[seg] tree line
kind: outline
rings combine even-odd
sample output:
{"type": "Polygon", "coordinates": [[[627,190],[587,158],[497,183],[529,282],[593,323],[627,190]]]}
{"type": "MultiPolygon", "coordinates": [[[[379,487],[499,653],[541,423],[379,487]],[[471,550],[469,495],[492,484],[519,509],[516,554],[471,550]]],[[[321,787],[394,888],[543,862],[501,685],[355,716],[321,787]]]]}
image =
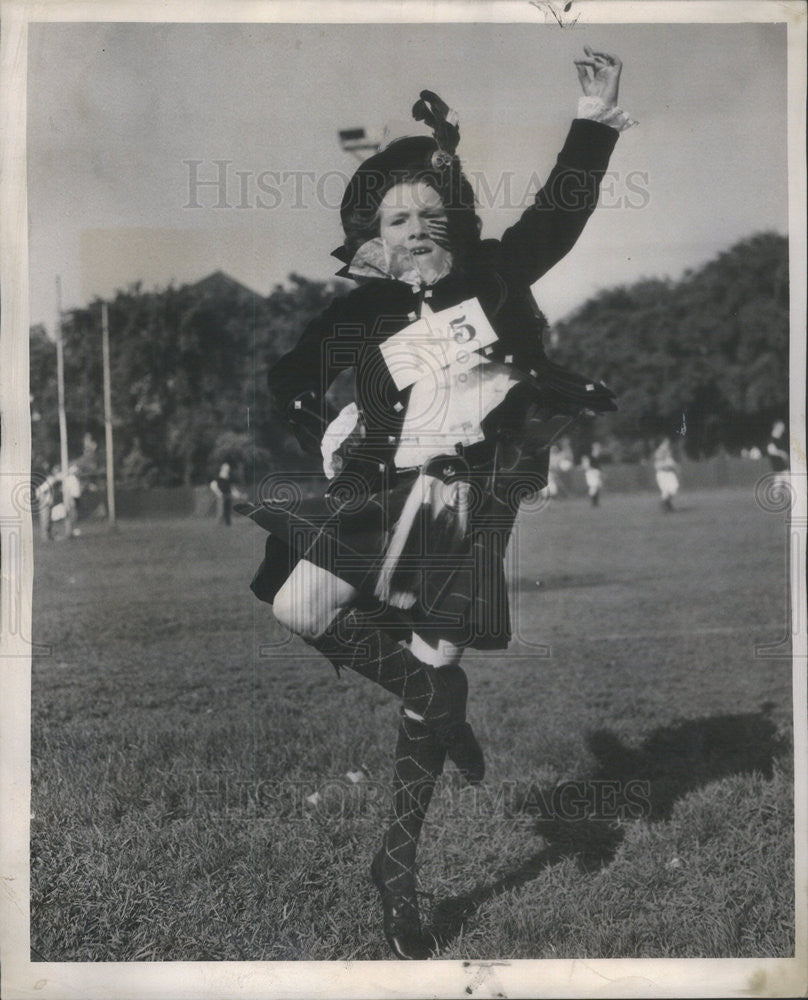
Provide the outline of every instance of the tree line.
{"type": "MultiPolygon", "coordinates": [[[[655,437],[678,434],[691,457],[702,457],[763,443],[774,418],[787,414],[789,311],[787,239],[767,232],[743,241],[679,280],[649,279],[599,292],[552,329],[546,346],[552,359],[604,381],[617,392],[620,410],[579,431],[578,441],[598,435],[617,457],[635,459],[647,454],[655,437]]],[[[241,482],[248,483],[275,469],[304,468],[310,461],[268,409],[266,369],[293,345],[305,324],[348,288],[344,283],[312,281],[295,274],[264,297],[218,272],[198,283],[146,291],[137,283],[108,301],[117,481],[126,486],[187,485],[209,481],[221,462],[229,460],[241,482]]],[[[104,441],[100,300],[63,316],[67,424],[71,459],[104,441]]],[[[43,327],[31,329],[30,356],[34,466],[39,472],[59,461],[55,344],[43,327]]]]}
{"type": "Polygon", "coordinates": [[[599,420],[596,433],[611,437],[617,450],[626,457],[647,456],[654,440],[664,436],[678,437],[690,458],[708,457],[721,450],[731,453],[764,444],[774,420],[788,415],[789,327],[788,241],[777,233],[760,233],[736,244],[696,271],[687,271],[679,280],[649,279],[599,292],[554,328],[550,352],[555,360],[605,381],[618,395],[619,412],[599,420]]]}
{"type": "MultiPolygon", "coordinates": [[[[293,346],[303,326],[325,308],[342,287],[293,275],[286,286],[277,286],[268,297],[260,296],[219,272],[198,283],[147,291],[137,283],[108,301],[111,385],[116,480],[124,486],[188,485],[210,481],[221,463],[228,460],[242,483],[268,471],[302,464],[301,450],[269,410],[266,385],[267,370],[274,360],[293,346]]],[[[104,444],[103,377],[101,347],[101,301],[96,301],[63,316],[66,407],[70,458],[87,451],[88,440],[104,444]]],[[[32,328],[30,359],[34,464],[44,468],[58,462],[59,453],[55,345],[41,326],[32,328]]]]}

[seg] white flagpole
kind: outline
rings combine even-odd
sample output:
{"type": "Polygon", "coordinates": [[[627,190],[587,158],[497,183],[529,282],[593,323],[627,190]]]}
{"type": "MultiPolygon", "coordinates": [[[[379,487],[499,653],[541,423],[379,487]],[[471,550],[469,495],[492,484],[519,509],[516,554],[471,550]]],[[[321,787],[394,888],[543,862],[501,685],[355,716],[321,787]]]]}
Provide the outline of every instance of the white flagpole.
{"type": "Polygon", "coordinates": [[[73,512],[72,508],[73,500],[68,495],[67,485],[68,467],[69,462],[68,451],[64,380],[64,359],[62,325],[61,281],[57,274],[56,281],[56,295],[57,305],[56,328],[58,412],[59,422],[61,466],[62,497],[65,513],[65,535],[69,538],[72,534],[73,512]]]}
{"type": "Polygon", "coordinates": [[[111,392],[108,311],[107,303],[103,301],[101,306],[102,314],[103,387],[104,397],[105,431],[106,457],[106,474],[108,521],[110,528],[114,528],[116,524],[114,470],[111,392]]]}

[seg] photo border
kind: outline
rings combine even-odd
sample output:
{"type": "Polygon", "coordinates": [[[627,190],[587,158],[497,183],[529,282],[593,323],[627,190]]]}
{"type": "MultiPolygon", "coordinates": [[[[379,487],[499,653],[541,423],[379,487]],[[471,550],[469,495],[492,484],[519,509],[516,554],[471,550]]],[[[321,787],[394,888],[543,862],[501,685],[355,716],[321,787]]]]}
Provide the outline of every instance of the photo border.
{"type": "Polygon", "coordinates": [[[33,535],[30,516],[20,515],[20,498],[29,487],[31,444],[28,384],[29,303],[26,170],[27,30],[29,22],[129,22],[296,23],[537,22],[538,16],[561,30],[576,17],[584,24],[787,22],[788,54],[788,170],[791,303],[790,410],[792,471],[797,490],[790,520],[803,570],[806,564],[805,347],[806,311],[806,173],[805,169],[806,5],[795,0],[778,3],[684,0],[629,3],[577,0],[567,13],[562,2],[437,2],[372,0],[272,2],[198,0],[168,4],[154,0],[51,0],[47,2],[2,1],[0,38],[2,155],[0,181],[2,319],[0,327],[0,412],[3,426],[0,453],[0,531],[2,535],[2,612],[0,636],[0,688],[4,693],[0,715],[0,803],[3,835],[0,841],[0,950],[3,996],[64,1000],[98,998],[300,998],[508,996],[569,998],[589,996],[658,997],[799,996],[808,989],[808,838],[807,725],[803,707],[808,703],[805,581],[798,569],[792,590],[796,848],[796,954],[791,959],[638,959],[397,962],[188,962],[60,963],[30,961],[29,867],[31,654],[33,535]]]}

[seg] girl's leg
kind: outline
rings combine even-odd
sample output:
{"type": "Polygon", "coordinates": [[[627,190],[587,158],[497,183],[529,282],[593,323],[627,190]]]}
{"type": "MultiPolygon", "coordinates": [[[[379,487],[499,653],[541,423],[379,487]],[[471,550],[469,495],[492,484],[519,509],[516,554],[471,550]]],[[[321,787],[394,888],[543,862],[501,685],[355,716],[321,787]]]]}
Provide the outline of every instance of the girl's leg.
{"type": "Polygon", "coordinates": [[[402,699],[406,707],[423,719],[444,725],[452,719],[453,692],[446,690],[447,685],[437,681],[434,668],[422,663],[399,643],[376,627],[371,619],[349,608],[358,592],[345,581],[315,564],[302,559],[276,595],[273,608],[276,619],[319,651],[338,669],[348,667],[377,683],[402,699]]]}
{"type": "Polygon", "coordinates": [[[275,597],[274,612],[277,619],[323,654],[338,669],[347,666],[401,698],[411,717],[431,727],[461,773],[471,783],[481,782],[484,772],[482,751],[465,719],[467,681],[464,671],[458,665],[460,650],[451,644],[439,643],[435,649],[415,636],[412,649],[406,649],[385,631],[375,627],[373,620],[350,608],[357,595],[354,587],[324,569],[303,559],[275,597]]]}
{"type": "Polygon", "coordinates": [[[278,621],[310,644],[314,644],[317,638],[325,633],[342,608],[349,607],[357,595],[357,590],[345,581],[319,566],[306,560],[300,560],[276,595],[273,604],[273,613],[278,621]]]}
{"type": "MultiPolygon", "coordinates": [[[[429,727],[410,710],[402,707],[394,765],[393,819],[387,832],[377,866],[381,868],[387,889],[403,891],[414,887],[415,856],[420,833],[436,782],[442,771],[446,754],[446,747],[429,727]]],[[[450,643],[441,641],[434,645],[427,643],[419,634],[414,633],[411,648],[423,662],[428,662],[442,670],[458,671],[462,649],[450,643]]],[[[465,690],[459,708],[465,713],[465,690]]]]}
{"type": "MultiPolygon", "coordinates": [[[[382,897],[385,935],[398,958],[423,958],[435,953],[437,943],[422,932],[415,890],[416,855],[419,838],[436,783],[443,769],[447,748],[435,731],[406,708],[402,708],[395,755],[393,781],[392,819],[372,866],[373,878],[382,897]]],[[[462,697],[458,708],[464,715],[467,686],[465,675],[459,666],[462,649],[445,640],[430,644],[415,633],[410,648],[422,660],[443,671],[462,675],[462,697]]],[[[469,727],[469,735],[478,754],[471,767],[461,759],[455,761],[462,769],[467,764],[466,776],[471,781],[482,780],[484,769],[482,753],[469,727]]]]}
{"type": "Polygon", "coordinates": [[[416,850],[422,827],[437,780],[442,773],[446,752],[427,725],[410,718],[402,708],[394,761],[392,818],[383,843],[380,867],[385,887],[391,890],[405,892],[414,890],[416,850]]]}
{"type": "Polygon", "coordinates": [[[339,613],[321,636],[309,640],[336,668],[347,667],[372,680],[400,698],[410,717],[430,727],[466,779],[474,784],[482,780],[484,768],[481,750],[470,727],[465,720],[467,681],[464,671],[456,663],[436,666],[419,658],[413,651],[402,646],[385,631],[376,627],[372,619],[353,609],[339,613]]]}
{"type": "Polygon", "coordinates": [[[409,717],[402,707],[395,754],[393,777],[393,815],[379,851],[373,859],[371,873],[382,900],[384,933],[395,955],[401,959],[426,959],[436,951],[436,942],[424,934],[421,927],[416,893],[415,863],[418,840],[435,785],[442,771],[446,750],[428,726],[409,717]]]}
{"type": "Polygon", "coordinates": [[[426,959],[434,952],[434,941],[428,941],[422,933],[415,891],[415,858],[422,825],[447,753],[468,781],[478,783],[484,776],[484,762],[481,749],[465,719],[467,680],[459,662],[462,649],[444,641],[433,645],[415,634],[409,650],[353,611],[342,611],[353,602],[358,593],[349,584],[314,564],[302,560],[276,596],[274,609],[277,619],[322,652],[337,667],[348,666],[401,697],[403,702],[396,749],[393,778],[393,815],[381,849],[373,860],[372,876],[382,898],[385,934],[395,954],[402,959],[426,959]]]}

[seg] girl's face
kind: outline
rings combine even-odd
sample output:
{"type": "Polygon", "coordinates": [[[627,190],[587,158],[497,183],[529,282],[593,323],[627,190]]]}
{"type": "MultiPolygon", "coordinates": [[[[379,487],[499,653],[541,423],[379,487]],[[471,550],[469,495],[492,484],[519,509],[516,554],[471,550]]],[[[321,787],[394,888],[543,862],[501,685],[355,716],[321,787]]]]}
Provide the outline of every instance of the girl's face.
{"type": "Polygon", "coordinates": [[[379,210],[380,235],[393,261],[400,257],[413,263],[425,284],[432,284],[451,270],[452,257],[447,238],[447,216],[442,200],[434,188],[422,181],[400,183],[389,190],[382,200],[379,210]]]}

